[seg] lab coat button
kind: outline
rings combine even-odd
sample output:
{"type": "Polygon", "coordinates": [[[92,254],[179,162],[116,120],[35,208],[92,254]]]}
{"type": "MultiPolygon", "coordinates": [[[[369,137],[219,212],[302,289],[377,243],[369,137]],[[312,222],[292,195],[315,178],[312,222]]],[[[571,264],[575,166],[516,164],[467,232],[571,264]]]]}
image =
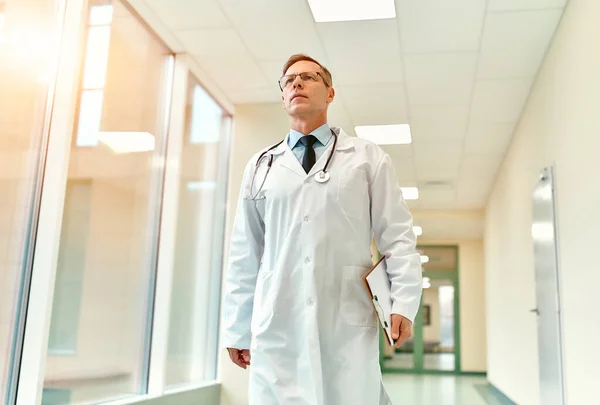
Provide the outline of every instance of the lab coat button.
{"type": "Polygon", "coordinates": [[[308,298],[307,300],[307,304],[309,307],[313,306],[314,302],[312,299],[313,298],[308,298]]]}
{"type": "Polygon", "coordinates": [[[307,216],[305,216],[304,219],[305,222],[308,222],[309,221],[309,217],[307,216]]]}
{"type": "Polygon", "coordinates": [[[310,262],[310,258],[306,257],[305,259],[305,263],[309,263],[310,262]]]}

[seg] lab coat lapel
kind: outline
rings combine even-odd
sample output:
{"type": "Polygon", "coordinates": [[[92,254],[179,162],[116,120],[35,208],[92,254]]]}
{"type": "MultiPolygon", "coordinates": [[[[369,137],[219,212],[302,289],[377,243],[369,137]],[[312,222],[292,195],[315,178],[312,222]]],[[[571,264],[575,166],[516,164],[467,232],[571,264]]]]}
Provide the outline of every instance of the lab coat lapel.
{"type": "Polygon", "coordinates": [[[283,142],[285,143],[281,145],[277,149],[279,153],[284,153],[280,160],[281,166],[286,168],[290,170],[296,174],[302,177],[307,176],[303,168],[297,158],[287,144],[287,142],[283,142]]]}
{"type": "MultiPolygon", "coordinates": [[[[281,144],[272,152],[277,155],[282,154],[283,156],[279,159],[281,166],[290,170],[299,176],[303,177],[307,176],[301,164],[296,156],[290,148],[286,141],[281,144]]],[[[332,127],[332,129],[338,137],[336,148],[337,151],[349,149],[354,147],[348,136],[340,127],[332,127]]],[[[334,146],[332,141],[332,145],[325,150],[308,174],[309,177],[319,172],[324,168],[331,153],[331,148],[334,146]]],[[[335,159],[335,155],[332,159],[335,159]]]]}
{"type": "MultiPolygon", "coordinates": [[[[349,136],[345,134],[341,128],[335,127],[331,127],[337,137],[336,151],[345,150],[353,147],[352,141],[348,140],[349,136]]],[[[325,168],[327,161],[331,155],[334,142],[332,140],[331,144],[320,157],[319,159],[312,168],[308,175],[310,176],[315,175],[325,168]]],[[[327,170],[330,170],[331,166],[327,166],[327,170]]],[[[334,155],[331,160],[333,161],[336,157],[334,155]]]]}

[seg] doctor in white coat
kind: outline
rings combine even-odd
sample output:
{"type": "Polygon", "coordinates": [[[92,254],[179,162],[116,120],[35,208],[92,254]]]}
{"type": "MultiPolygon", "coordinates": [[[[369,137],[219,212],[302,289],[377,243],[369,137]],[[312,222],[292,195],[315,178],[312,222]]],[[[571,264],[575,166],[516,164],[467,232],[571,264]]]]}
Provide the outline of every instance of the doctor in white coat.
{"type": "Polygon", "coordinates": [[[280,82],[283,105],[290,118],[291,131],[281,143],[258,153],[248,162],[244,174],[231,240],[224,301],[222,342],[234,363],[249,370],[249,405],[389,405],[390,401],[382,385],[379,358],[378,320],[361,277],[372,267],[371,242],[374,235],[378,249],[385,257],[393,295],[392,333],[398,347],[409,337],[422,295],[421,265],[412,228],[412,217],[404,200],[389,156],[377,145],[362,139],[346,135],[342,129],[327,126],[327,110],[335,95],[330,71],[307,55],[294,55],[286,62],[280,82]]]}

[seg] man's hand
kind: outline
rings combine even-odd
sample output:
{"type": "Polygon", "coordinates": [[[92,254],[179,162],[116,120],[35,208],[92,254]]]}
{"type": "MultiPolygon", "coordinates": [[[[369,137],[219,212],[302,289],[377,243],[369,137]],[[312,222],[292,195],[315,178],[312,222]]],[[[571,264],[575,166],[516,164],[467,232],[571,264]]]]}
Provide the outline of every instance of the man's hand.
{"type": "Polygon", "coordinates": [[[229,355],[232,361],[241,368],[246,369],[250,364],[250,351],[247,349],[242,349],[228,348],[229,355]]]}
{"type": "Polygon", "coordinates": [[[395,342],[394,347],[398,348],[408,339],[412,336],[412,322],[406,318],[398,314],[392,314],[391,316],[392,326],[391,330],[393,338],[395,342]]]}

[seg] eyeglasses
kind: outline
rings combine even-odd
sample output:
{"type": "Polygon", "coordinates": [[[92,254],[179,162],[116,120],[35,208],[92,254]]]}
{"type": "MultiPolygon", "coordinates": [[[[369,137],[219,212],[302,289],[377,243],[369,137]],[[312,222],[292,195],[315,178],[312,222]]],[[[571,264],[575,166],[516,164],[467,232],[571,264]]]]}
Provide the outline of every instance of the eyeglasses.
{"type": "Polygon", "coordinates": [[[297,73],[285,75],[279,79],[279,86],[282,91],[292,86],[297,77],[299,76],[303,82],[318,82],[318,76],[322,77],[325,84],[323,76],[318,72],[300,72],[302,73],[297,73]]]}

